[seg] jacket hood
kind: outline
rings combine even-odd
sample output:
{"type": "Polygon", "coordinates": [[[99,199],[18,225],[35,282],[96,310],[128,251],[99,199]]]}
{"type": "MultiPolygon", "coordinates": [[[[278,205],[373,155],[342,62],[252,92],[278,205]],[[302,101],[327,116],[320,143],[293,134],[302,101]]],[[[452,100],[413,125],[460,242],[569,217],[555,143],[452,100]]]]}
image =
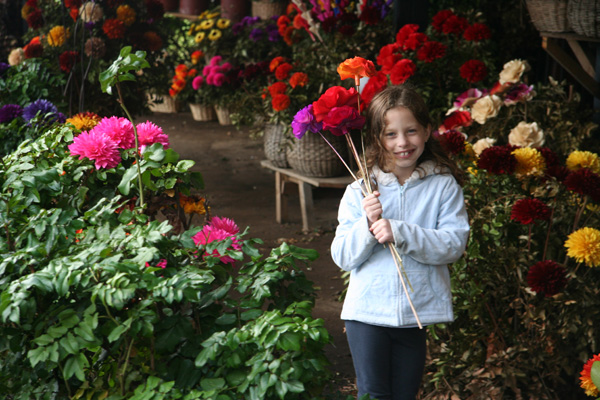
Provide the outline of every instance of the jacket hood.
{"type": "MultiPolygon", "coordinates": [[[[445,172],[445,168],[438,166],[434,161],[428,160],[418,165],[409,178],[405,182],[405,184],[411,183],[420,179],[423,179],[428,176],[445,172]]],[[[379,185],[386,185],[386,186],[398,183],[398,179],[393,173],[382,171],[378,166],[374,166],[372,169],[371,175],[379,185]]]]}

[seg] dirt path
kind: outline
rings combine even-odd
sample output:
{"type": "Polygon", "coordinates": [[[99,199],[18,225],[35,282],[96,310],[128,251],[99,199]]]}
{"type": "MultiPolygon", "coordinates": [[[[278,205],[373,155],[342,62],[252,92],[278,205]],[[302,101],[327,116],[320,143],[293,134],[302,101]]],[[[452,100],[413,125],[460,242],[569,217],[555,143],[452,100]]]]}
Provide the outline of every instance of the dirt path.
{"type": "Polygon", "coordinates": [[[313,314],[314,318],[322,318],[334,341],[326,350],[335,378],[334,387],[345,394],[352,392],[354,375],[351,359],[340,318],[341,304],[337,299],[344,286],[339,268],[331,260],[329,249],[336,224],[337,206],[343,193],[342,189],[313,188],[315,224],[309,233],[303,234],[296,185],[289,185],[289,222],[278,224],[275,220],[275,186],[273,173],[261,167],[260,162],[263,158],[263,141],[251,139],[248,130],[238,131],[232,126],[221,126],[216,122],[204,122],[194,121],[189,112],[173,114],[156,113],[139,119],[144,121],[148,119],[161,127],[169,136],[172,148],[180,154],[181,158],[194,160],[196,164],[193,169],[202,173],[205,183],[205,196],[210,202],[213,215],[231,218],[243,229],[249,227],[249,237],[263,239],[265,252],[285,241],[296,246],[318,250],[320,256],[307,273],[308,278],[313,281],[318,290],[316,305],[313,314]]]}

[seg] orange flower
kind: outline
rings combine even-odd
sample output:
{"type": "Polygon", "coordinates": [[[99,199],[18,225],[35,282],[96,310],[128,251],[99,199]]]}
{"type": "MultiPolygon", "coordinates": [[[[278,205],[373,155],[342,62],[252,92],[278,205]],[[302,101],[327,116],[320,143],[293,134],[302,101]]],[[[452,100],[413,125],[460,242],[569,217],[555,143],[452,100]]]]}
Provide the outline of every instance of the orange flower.
{"type": "Polygon", "coordinates": [[[597,354],[587,361],[583,369],[580,374],[581,374],[580,379],[580,385],[585,391],[586,395],[596,397],[599,395],[599,390],[596,386],[592,380],[591,375],[591,371],[592,367],[595,362],[600,362],[600,354],[597,354]]]}
{"type": "Polygon", "coordinates": [[[306,73],[300,72],[295,72],[291,77],[289,81],[290,85],[292,88],[296,88],[297,86],[301,86],[301,87],[305,86],[308,82],[308,76],[306,73]]]}
{"type": "Polygon", "coordinates": [[[203,57],[204,55],[204,53],[200,50],[196,50],[191,54],[191,58],[192,62],[194,65],[198,63],[199,59],[203,57]]]}
{"type": "Polygon", "coordinates": [[[272,102],[272,106],[275,111],[283,111],[289,107],[290,105],[290,97],[285,94],[275,94],[277,95],[273,96],[272,102]]]}
{"type": "Polygon", "coordinates": [[[372,61],[367,60],[361,57],[354,57],[354,58],[346,60],[338,66],[337,71],[340,75],[341,80],[358,77],[360,78],[365,77],[370,77],[374,76],[377,72],[374,65],[372,61]]]}
{"type": "Polygon", "coordinates": [[[276,79],[280,80],[284,80],[288,78],[290,73],[293,68],[294,67],[290,64],[286,62],[285,62],[281,64],[275,69],[275,75],[276,79]]]}
{"type": "Polygon", "coordinates": [[[272,59],[269,65],[269,70],[272,72],[281,64],[285,62],[285,58],[280,56],[279,56],[272,59]]]}

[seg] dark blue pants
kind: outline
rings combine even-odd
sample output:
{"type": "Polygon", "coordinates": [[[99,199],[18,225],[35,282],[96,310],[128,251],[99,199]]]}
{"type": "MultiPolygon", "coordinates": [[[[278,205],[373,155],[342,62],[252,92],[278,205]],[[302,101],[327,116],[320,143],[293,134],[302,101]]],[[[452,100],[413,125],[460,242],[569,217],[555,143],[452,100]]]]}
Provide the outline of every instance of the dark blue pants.
{"type": "Polygon", "coordinates": [[[414,400],[418,392],[424,369],[426,353],[426,330],[417,328],[395,328],[376,326],[355,321],[345,320],[347,338],[351,352],[357,379],[358,397],[368,393],[372,398],[380,400],[414,400]]]}

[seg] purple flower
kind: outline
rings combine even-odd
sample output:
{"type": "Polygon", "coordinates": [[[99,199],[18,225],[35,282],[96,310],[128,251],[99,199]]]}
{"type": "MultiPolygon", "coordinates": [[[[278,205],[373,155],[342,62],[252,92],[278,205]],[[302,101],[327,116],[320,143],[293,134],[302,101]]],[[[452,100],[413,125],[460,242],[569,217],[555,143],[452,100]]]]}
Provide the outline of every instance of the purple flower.
{"type": "Polygon", "coordinates": [[[8,104],[0,107],[0,123],[10,122],[14,119],[22,115],[23,111],[22,107],[16,104],[8,104]]]}
{"type": "Polygon", "coordinates": [[[264,32],[263,30],[259,28],[255,28],[250,32],[249,37],[251,39],[254,41],[258,41],[264,36],[264,32]]]}
{"type": "Polygon", "coordinates": [[[478,99],[486,95],[489,92],[485,89],[481,90],[476,88],[471,88],[459,95],[456,100],[453,104],[454,108],[458,109],[464,106],[466,107],[472,104],[478,99]]]}
{"type": "Polygon", "coordinates": [[[294,136],[300,140],[309,129],[312,133],[317,133],[322,130],[322,123],[316,121],[313,112],[313,107],[311,103],[309,105],[298,111],[294,117],[291,124],[294,136]]]}
{"type": "Polygon", "coordinates": [[[266,28],[267,33],[268,37],[268,40],[272,42],[277,42],[281,40],[281,36],[278,29],[276,25],[268,25],[266,28]]]}
{"type": "Polygon", "coordinates": [[[6,71],[10,68],[10,64],[2,62],[0,62],[0,75],[1,77],[4,73],[6,71]]]}
{"type": "Polygon", "coordinates": [[[43,124],[48,123],[52,123],[56,121],[59,117],[57,108],[50,101],[43,99],[38,99],[25,107],[23,111],[23,117],[25,121],[29,122],[33,119],[39,114],[42,119],[41,121],[43,124]],[[45,117],[49,114],[52,114],[47,117],[45,117]]]}
{"type": "Polygon", "coordinates": [[[507,94],[504,100],[504,105],[512,105],[517,103],[521,101],[525,101],[530,99],[533,95],[533,85],[529,86],[523,83],[517,85],[510,90],[507,94]]]}

